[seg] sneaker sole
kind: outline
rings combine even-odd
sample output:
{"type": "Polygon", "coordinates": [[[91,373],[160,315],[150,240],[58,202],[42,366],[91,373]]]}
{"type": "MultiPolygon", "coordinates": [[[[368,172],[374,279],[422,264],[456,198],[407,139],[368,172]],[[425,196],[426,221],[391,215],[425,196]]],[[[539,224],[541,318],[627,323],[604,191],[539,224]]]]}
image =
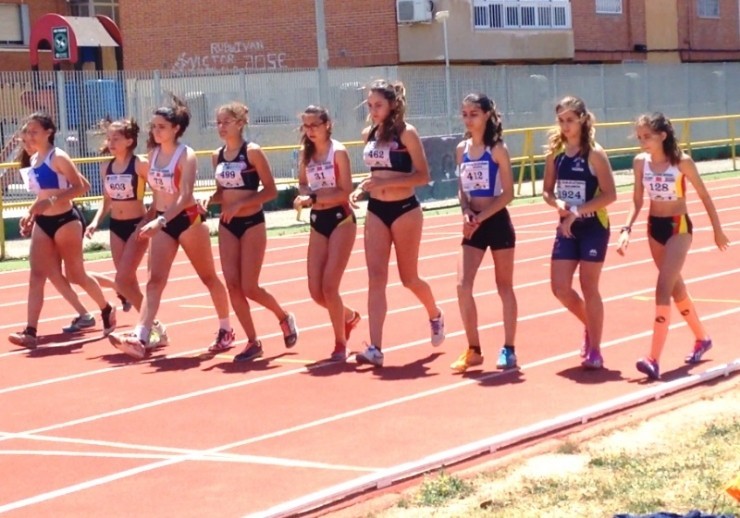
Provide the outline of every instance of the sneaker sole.
{"type": "Polygon", "coordinates": [[[113,336],[109,336],[109,340],[114,347],[118,350],[129,356],[138,360],[144,359],[146,357],[147,351],[143,344],[136,345],[128,343],[117,338],[113,336]]]}
{"type": "Polygon", "coordinates": [[[248,357],[240,357],[240,355],[235,356],[233,360],[234,363],[244,363],[252,361],[259,358],[263,357],[263,352],[260,352],[260,353],[252,355],[248,357]]]}
{"type": "Polygon", "coordinates": [[[12,344],[18,346],[23,347],[27,349],[36,349],[38,344],[36,343],[26,343],[24,340],[20,339],[16,339],[12,337],[8,337],[8,341],[12,344]]]}
{"type": "Polygon", "coordinates": [[[640,372],[644,374],[649,378],[653,380],[659,380],[660,376],[658,372],[657,376],[656,374],[653,370],[641,363],[637,363],[636,365],[636,369],[640,372]]]}
{"type": "Polygon", "coordinates": [[[373,362],[363,356],[357,355],[356,358],[356,363],[362,365],[371,365],[376,367],[380,367],[384,366],[382,362],[379,363],[373,362]]]}

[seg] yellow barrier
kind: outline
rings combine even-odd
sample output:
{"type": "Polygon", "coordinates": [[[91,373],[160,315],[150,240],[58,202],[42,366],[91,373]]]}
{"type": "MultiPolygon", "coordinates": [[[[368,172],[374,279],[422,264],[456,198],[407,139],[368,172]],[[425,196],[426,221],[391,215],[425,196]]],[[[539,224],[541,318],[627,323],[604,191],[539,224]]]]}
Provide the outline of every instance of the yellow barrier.
{"type": "MultiPolygon", "coordinates": [[[[738,169],[736,162],[736,127],[740,114],[730,115],[684,118],[671,119],[674,125],[682,124],[681,144],[690,153],[694,147],[724,144],[730,145],[734,171],[738,169]],[[728,138],[694,142],[691,141],[692,123],[719,121],[727,120],[728,128],[728,138]]],[[[526,172],[529,168],[529,180],[532,185],[532,192],[536,193],[536,166],[545,159],[545,153],[536,153],[535,144],[535,134],[552,130],[554,126],[538,126],[540,127],[521,128],[505,130],[503,136],[523,134],[523,155],[511,158],[512,166],[519,165],[519,171],[516,194],[520,195],[526,172]]],[[[30,206],[31,202],[27,201],[7,203],[3,203],[3,194],[0,188],[0,216],[4,209],[20,208],[30,206]]],[[[632,127],[634,123],[630,121],[597,123],[596,128],[632,127]]],[[[283,145],[281,146],[266,146],[262,148],[265,152],[290,151],[299,149],[300,145],[283,145]]],[[[101,156],[90,158],[76,158],[72,161],[79,164],[102,162],[112,157],[101,156]]],[[[639,151],[639,147],[629,147],[625,148],[608,148],[606,153],[629,153],[639,151]]],[[[5,258],[5,238],[4,225],[0,225],[0,259],[5,258]]],[[[276,179],[276,185],[294,185],[297,180],[290,178],[276,179]]],[[[101,196],[77,198],[77,202],[98,202],[101,196]]],[[[20,165],[16,162],[0,163],[0,169],[16,168],[20,165]]],[[[363,145],[363,141],[351,141],[343,143],[348,147],[363,145]]],[[[196,151],[196,156],[210,156],[214,150],[196,151]]],[[[353,179],[360,180],[367,177],[368,173],[353,174],[353,179]]],[[[212,187],[196,187],[196,193],[214,189],[212,187]]]]}

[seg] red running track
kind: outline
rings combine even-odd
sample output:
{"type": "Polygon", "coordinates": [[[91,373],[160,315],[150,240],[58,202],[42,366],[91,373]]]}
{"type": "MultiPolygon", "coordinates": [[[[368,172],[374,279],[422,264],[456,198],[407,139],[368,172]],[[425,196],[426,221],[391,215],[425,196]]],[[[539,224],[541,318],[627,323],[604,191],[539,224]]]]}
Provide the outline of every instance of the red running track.
{"type": "MultiPolygon", "coordinates": [[[[305,274],[306,234],[270,239],[262,281],[296,316],[302,334],[295,349],[285,350],[276,318],[260,307],[254,313],[267,356],[252,364],[232,364],[232,355],[209,356],[205,351],[218,326],[209,298],[183,254],[178,256],[159,316],[168,326],[172,345],[144,361],[134,363],[111,347],[98,330],[72,337],[56,333],[74,314],[51,287],[48,291],[39,333],[47,336],[36,351],[20,350],[6,342],[0,354],[0,511],[13,516],[108,515],[240,516],[262,513],[284,503],[463,445],[553,418],[725,364],[740,358],[736,337],[740,330],[740,251],[736,245],[723,254],[714,247],[711,225],[695,194],[689,200],[696,235],[683,275],[716,345],[702,364],[689,367],[682,363],[694,340],[676,311],[663,362],[664,382],[649,385],[634,368],[634,361],[648,350],[656,272],[648,253],[643,212],[626,259],[613,252],[616,231],[601,280],[606,316],[604,338],[606,369],[585,373],[578,364],[582,326],[562,309],[549,290],[549,258],[555,226],[553,210],[538,202],[510,208],[518,237],[515,282],[520,314],[517,348],[521,370],[504,373],[495,372],[495,357],[502,342],[501,315],[490,259],[485,260],[476,284],[485,361],[482,368],[459,376],[448,366],[466,346],[457,305],[455,283],[461,224],[457,215],[426,218],[419,266],[446,314],[447,340],[440,348],[431,348],[425,312],[410,292],[402,287],[392,264],[385,338],[386,365],[381,369],[324,362],[334,345],[327,314],[308,298],[305,274]]],[[[28,271],[0,274],[0,331],[5,334],[23,328],[28,271]]],[[[732,178],[708,183],[729,238],[740,242],[740,207],[736,200],[740,179],[732,178]]],[[[347,304],[366,314],[366,275],[360,235],[341,287],[347,304]]],[[[630,204],[625,193],[609,210],[614,228],[621,226],[630,204]]],[[[368,335],[365,319],[353,333],[350,345],[357,352],[368,335]]],[[[92,271],[110,271],[110,261],[88,262],[92,271]]],[[[136,315],[119,313],[121,327],[133,326],[136,315]]]]}

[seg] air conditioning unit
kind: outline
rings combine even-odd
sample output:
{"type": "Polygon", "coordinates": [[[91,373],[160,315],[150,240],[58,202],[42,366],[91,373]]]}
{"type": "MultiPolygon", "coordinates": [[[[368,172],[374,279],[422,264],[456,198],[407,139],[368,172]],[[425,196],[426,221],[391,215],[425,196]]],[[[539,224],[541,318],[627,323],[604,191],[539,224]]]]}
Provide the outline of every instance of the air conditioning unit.
{"type": "Polygon", "coordinates": [[[431,0],[397,0],[397,22],[400,24],[408,24],[424,22],[431,22],[433,18],[433,6],[431,0]]]}

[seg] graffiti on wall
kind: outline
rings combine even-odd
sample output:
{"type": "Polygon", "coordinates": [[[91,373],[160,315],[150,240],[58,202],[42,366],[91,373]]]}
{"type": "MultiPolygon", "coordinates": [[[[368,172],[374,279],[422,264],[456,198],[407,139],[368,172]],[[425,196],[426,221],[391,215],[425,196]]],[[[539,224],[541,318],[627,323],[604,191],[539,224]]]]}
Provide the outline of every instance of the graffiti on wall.
{"type": "Polygon", "coordinates": [[[268,52],[261,40],[251,41],[215,42],[210,43],[209,53],[199,54],[180,53],[172,68],[173,72],[179,73],[194,72],[212,72],[234,70],[273,70],[286,68],[286,52],[268,52]]]}

